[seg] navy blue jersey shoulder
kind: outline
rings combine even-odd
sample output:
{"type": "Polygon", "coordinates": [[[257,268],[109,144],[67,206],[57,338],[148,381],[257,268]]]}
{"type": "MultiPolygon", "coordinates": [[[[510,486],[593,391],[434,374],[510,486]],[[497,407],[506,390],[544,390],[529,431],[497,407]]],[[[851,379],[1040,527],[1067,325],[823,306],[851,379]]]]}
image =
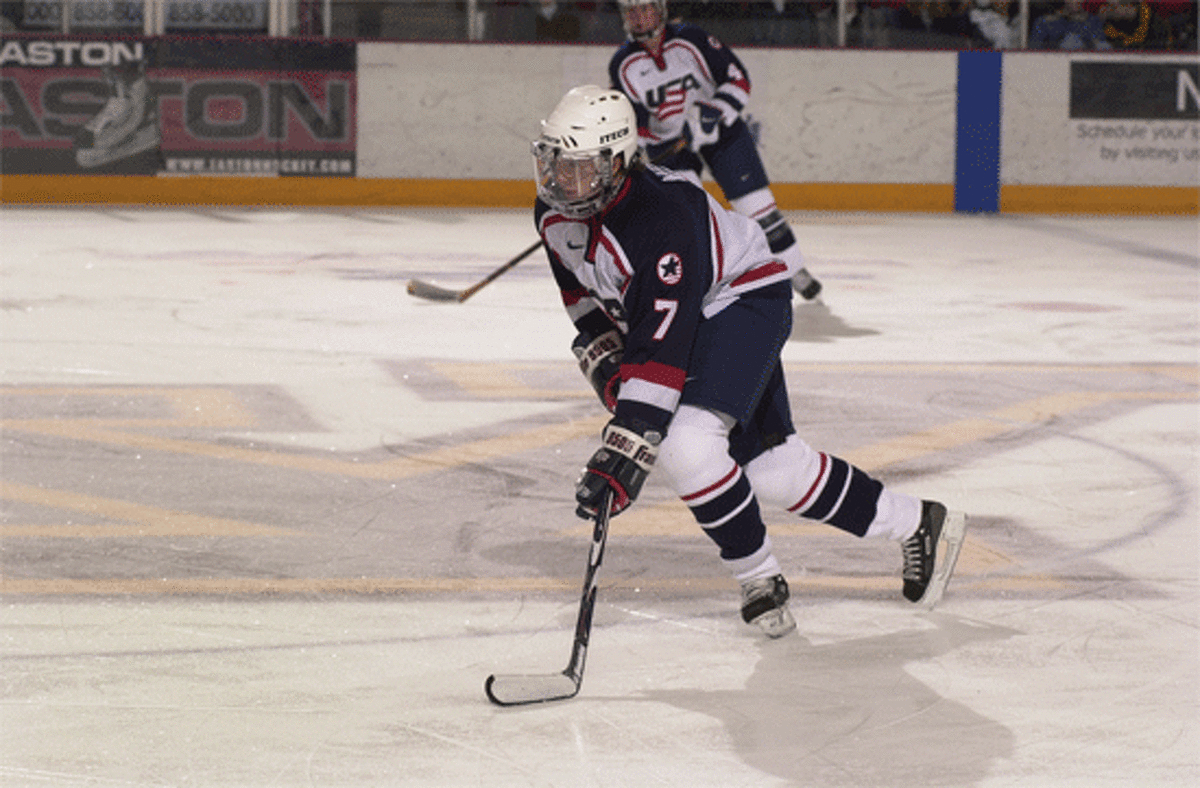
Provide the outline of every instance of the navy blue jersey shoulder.
{"type": "Polygon", "coordinates": [[[693,24],[687,23],[680,23],[668,26],[669,38],[682,38],[702,48],[710,47],[715,40],[710,35],[707,31],[693,24]]]}
{"type": "Polygon", "coordinates": [[[711,232],[707,194],[692,182],[658,169],[649,167],[636,170],[630,176],[631,189],[625,197],[609,207],[602,216],[603,224],[617,239],[635,272],[655,263],[665,254],[673,252],[682,256],[690,269],[691,277],[706,290],[712,284],[710,264],[711,232]]]}
{"type": "MultiPolygon", "coordinates": [[[[713,236],[707,193],[681,176],[651,167],[631,173],[629,193],[602,216],[603,225],[623,251],[633,272],[622,299],[628,330],[624,363],[631,365],[654,364],[686,371],[697,326],[701,322],[704,298],[713,284],[712,246],[713,236]]],[[[658,422],[647,414],[639,414],[644,419],[658,422]]]]}

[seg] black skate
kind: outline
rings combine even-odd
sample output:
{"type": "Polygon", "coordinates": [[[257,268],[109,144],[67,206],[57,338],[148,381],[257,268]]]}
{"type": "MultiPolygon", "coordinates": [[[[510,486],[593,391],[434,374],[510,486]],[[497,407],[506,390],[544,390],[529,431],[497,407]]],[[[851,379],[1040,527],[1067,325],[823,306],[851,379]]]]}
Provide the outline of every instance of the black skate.
{"type": "Polygon", "coordinates": [[[807,301],[811,301],[817,298],[822,288],[821,283],[813,277],[807,270],[802,268],[792,279],[793,288],[807,301]]]}
{"type": "Polygon", "coordinates": [[[902,543],[904,560],[903,581],[903,596],[910,601],[919,604],[925,609],[930,609],[941,599],[956,562],[963,543],[966,524],[965,514],[958,512],[948,512],[944,505],[935,501],[922,501],[922,511],[920,525],[914,535],[902,543]]]}
{"type": "Polygon", "coordinates": [[[762,629],[765,634],[772,638],[782,637],[796,628],[796,623],[787,606],[790,593],[785,578],[781,575],[775,575],[771,577],[748,581],[741,583],[742,601],[741,616],[746,623],[755,625],[762,629]]]}

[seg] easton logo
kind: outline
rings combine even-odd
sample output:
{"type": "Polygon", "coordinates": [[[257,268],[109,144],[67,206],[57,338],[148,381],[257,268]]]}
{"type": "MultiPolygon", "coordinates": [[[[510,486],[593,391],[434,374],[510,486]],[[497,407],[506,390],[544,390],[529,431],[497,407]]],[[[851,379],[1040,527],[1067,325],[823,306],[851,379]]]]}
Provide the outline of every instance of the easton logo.
{"type": "Polygon", "coordinates": [[[4,41],[0,50],[0,66],[47,67],[79,66],[88,67],[99,67],[141,62],[144,58],[143,44],[139,42],[75,41],[45,41],[41,40],[27,41],[10,40],[4,41]]]}

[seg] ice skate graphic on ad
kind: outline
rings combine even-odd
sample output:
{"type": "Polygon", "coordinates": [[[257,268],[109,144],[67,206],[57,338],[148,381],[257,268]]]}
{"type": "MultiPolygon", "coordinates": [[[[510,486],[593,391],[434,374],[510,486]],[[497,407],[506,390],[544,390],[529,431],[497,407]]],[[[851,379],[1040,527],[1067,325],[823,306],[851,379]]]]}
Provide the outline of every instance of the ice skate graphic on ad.
{"type": "Polygon", "coordinates": [[[156,100],[151,96],[145,74],[138,71],[125,75],[106,68],[105,77],[110,89],[110,96],[101,111],[85,124],[75,140],[75,158],[79,167],[91,169],[125,159],[158,147],[161,140],[156,100]]]}

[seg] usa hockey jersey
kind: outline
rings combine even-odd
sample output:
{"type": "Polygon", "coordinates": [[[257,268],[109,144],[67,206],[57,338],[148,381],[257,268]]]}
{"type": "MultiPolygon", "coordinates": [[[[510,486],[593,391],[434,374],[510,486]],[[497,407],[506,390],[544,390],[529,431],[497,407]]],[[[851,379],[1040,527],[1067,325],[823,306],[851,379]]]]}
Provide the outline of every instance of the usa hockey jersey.
{"type": "Polygon", "coordinates": [[[689,24],[666,24],[661,52],[658,56],[650,54],[637,42],[628,41],[614,54],[609,64],[609,75],[612,87],[624,93],[634,105],[643,146],[652,146],[677,139],[682,135],[688,109],[698,100],[719,99],[740,114],[749,100],[751,86],[748,73],[738,57],[714,37],[697,27],[689,24]]]}
{"type": "Polygon", "coordinates": [[[789,279],[796,273],[771,254],[765,234],[754,220],[726,210],[702,188],[693,174],[651,167],[633,169],[615,199],[598,216],[574,220],[555,211],[539,199],[535,207],[536,225],[545,245],[567,314],[579,331],[598,336],[616,327],[624,337],[625,348],[621,366],[621,385],[615,415],[623,419],[638,419],[664,432],[679,403],[688,370],[697,326],[746,294],[764,286],[789,279]]]}

